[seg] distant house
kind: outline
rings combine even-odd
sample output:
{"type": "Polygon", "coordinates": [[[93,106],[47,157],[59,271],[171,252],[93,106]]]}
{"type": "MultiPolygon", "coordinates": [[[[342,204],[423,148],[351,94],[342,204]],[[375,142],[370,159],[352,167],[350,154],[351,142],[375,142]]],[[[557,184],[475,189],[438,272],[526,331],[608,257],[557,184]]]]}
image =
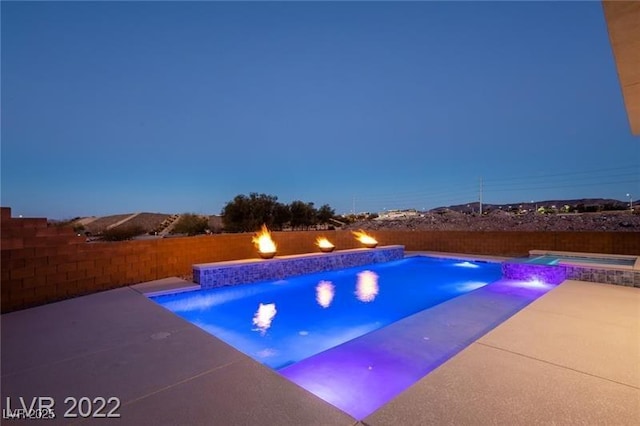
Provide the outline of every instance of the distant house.
{"type": "Polygon", "coordinates": [[[413,218],[419,216],[418,212],[414,209],[401,210],[393,209],[394,210],[389,210],[379,213],[378,217],[374,220],[395,220],[413,218]]]}

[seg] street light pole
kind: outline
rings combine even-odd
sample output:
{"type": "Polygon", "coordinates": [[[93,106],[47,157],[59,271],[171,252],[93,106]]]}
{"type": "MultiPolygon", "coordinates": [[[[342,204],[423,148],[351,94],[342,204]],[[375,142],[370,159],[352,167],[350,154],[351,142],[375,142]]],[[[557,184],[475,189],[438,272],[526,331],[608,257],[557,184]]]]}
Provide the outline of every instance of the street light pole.
{"type": "Polygon", "coordinates": [[[480,177],[480,181],[479,202],[479,216],[482,217],[483,211],[483,184],[482,177],[480,177]]]}
{"type": "Polygon", "coordinates": [[[631,212],[633,212],[633,203],[632,198],[630,193],[628,193],[626,194],[629,199],[629,207],[631,212]]]}

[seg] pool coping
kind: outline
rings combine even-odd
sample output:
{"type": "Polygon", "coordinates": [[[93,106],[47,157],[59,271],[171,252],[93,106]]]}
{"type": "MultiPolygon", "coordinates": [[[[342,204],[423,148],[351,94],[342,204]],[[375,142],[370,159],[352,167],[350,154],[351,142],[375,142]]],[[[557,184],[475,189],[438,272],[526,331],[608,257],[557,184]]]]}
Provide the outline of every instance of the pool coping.
{"type": "MultiPolygon", "coordinates": [[[[209,424],[212,418],[228,424],[253,423],[292,424],[381,425],[400,422],[418,424],[470,423],[501,424],[518,422],[540,423],[555,419],[561,423],[569,421],[627,423],[639,416],[640,382],[625,383],[620,377],[637,378],[637,360],[640,355],[620,346],[625,343],[639,343],[640,289],[570,280],[561,284],[476,341],[361,422],[357,421],[220,341],[158,306],[132,286],[2,315],[2,405],[6,396],[49,395],[61,398],[71,390],[105,396],[114,390],[123,397],[122,418],[132,422],[209,424]],[[540,329],[541,320],[554,326],[540,329]],[[577,357],[586,346],[591,349],[577,357]],[[619,369],[632,371],[620,374],[619,369]]],[[[148,282],[147,289],[169,284],[148,282]]],[[[179,288],[186,285],[177,280],[171,284],[179,288]]],[[[49,423],[62,424],[62,418],[49,423]]]]}

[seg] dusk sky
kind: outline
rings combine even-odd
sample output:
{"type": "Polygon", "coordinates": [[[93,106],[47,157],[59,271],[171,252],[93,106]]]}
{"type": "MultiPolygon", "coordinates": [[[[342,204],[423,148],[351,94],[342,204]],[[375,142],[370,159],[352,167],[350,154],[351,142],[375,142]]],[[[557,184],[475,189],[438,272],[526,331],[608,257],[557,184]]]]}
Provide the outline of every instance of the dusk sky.
{"type": "Polygon", "coordinates": [[[601,2],[256,2],[1,2],[1,33],[1,204],[12,208],[14,216],[61,218],[141,212],[219,214],[223,206],[237,195],[255,192],[275,195],[283,204],[296,200],[331,205],[339,213],[410,208],[422,209],[477,201],[481,177],[485,203],[512,203],[565,198],[601,197],[627,200],[627,192],[640,199],[640,138],[631,135],[602,8],[601,2]]]}

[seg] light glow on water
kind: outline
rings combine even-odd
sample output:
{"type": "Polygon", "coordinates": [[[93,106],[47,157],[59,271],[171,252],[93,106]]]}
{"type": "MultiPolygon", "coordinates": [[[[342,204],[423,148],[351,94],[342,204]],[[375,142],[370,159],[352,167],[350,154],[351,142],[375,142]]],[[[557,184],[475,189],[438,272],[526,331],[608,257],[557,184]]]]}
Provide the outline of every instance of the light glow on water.
{"type": "Polygon", "coordinates": [[[275,303],[265,304],[260,303],[258,309],[255,314],[253,318],[253,323],[257,328],[253,331],[259,331],[263,336],[267,331],[271,326],[272,322],[277,312],[275,303]]]}
{"type": "Polygon", "coordinates": [[[524,287],[534,289],[550,289],[554,287],[555,287],[555,285],[546,283],[542,280],[537,278],[536,278],[526,281],[521,281],[519,282],[522,287],[524,287]]]}
{"type": "Polygon", "coordinates": [[[364,303],[368,303],[374,301],[379,292],[378,275],[374,272],[368,270],[358,273],[357,277],[356,292],[357,299],[364,303]]]}
{"type": "Polygon", "coordinates": [[[258,357],[267,359],[265,358],[273,357],[277,355],[277,351],[271,348],[266,348],[257,352],[258,357]]]}
{"type": "Polygon", "coordinates": [[[322,280],[324,281],[320,281],[316,287],[316,300],[319,305],[324,308],[328,308],[331,304],[335,295],[335,286],[330,281],[326,281],[322,280]]]}
{"type": "Polygon", "coordinates": [[[457,289],[462,292],[468,292],[485,286],[489,283],[488,282],[478,281],[468,281],[457,285],[457,289]]]}
{"type": "Polygon", "coordinates": [[[205,310],[221,303],[224,303],[233,300],[233,295],[227,294],[208,294],[201,297],[195,298],[179,299],[167,302],[164,306],[173,312],[187,312],[197,310],[205,310]]]}
{"type": "Polygon", "coordinates": [[[469,268],[479,268],[480,266],[481,265],[467,261],[463,261],[465,262],[461,262],[455,263],[455,266],[469,268]]]}

